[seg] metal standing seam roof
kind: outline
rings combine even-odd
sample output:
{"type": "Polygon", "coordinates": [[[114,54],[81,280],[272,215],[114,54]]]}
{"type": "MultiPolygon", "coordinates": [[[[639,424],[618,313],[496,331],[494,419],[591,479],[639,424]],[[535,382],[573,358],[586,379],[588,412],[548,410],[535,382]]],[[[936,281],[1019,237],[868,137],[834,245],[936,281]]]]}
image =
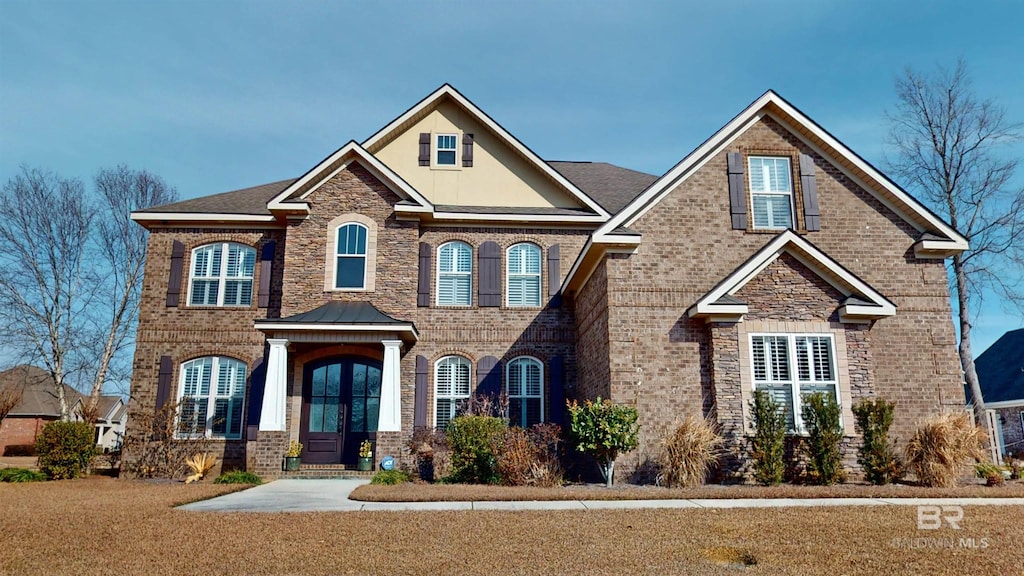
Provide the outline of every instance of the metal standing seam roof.
{"type": "Polygon", "coordinates": [[[363,301],[355,302],[330,301],[312,310],[287,317],[278,319],[263,319],[255,321],[257,325],[264,324],[280,325],[285,324],[300,324],[373,325],[415,328],[413,323],[396,319],[382,312],[368,302],[363,301]]]}

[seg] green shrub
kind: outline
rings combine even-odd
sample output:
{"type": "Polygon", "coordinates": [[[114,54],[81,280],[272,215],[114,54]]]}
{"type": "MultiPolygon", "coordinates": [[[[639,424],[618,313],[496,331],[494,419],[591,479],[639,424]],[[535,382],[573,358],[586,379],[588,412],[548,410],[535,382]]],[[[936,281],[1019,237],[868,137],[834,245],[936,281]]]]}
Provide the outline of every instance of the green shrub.
{"type": "Polygon", "coordinates": [[[894,442],[889,440],[888,433],[894,419],[895,404],[880,398],[865,399],[853,406],[853,412],[856,418],[857,425],[862,435],[863,441],[858,451],[858,463],[863,467],[866,479],[873,484],[880,485],[892,483],[900,478],[902,465],[896,451],[894,442]]]}
{"type": "Polygon", "coordinates": [[[711,418],[700,419],[689,416],[661,440],[661,450],[658,460],[660,471],[659,479],[661,484],[668,487],[692,487],[704,483],[708,473],[717,463],[721,454],[724,440],[718,432],[718,427],[711,418]]]}
{"type": "Polygon", "coordinates": [[[394,469],[390,470],[384,470],[380,471],[374,475],[371,481],[371,484],[378,485],[395,485],[410,482],[411,478],[410,474],[401,470],[394,469]]]}
{"type": "Polygon", "coordinates": [[[34,482],[46,480],[46,476],[40,472],[28,469],[20,468],[5,468],[0,470],[0,482],[17,483],[34,482]]]}
{"type": "Polygon", "coordinates": [[[489,416],[459,416],[451,421],[446,430],[446,435],[451,452],[451,469],[450,480],[457,483],[497,484],[500,478],[497,472],[495,455],[493,449],[495,442],[504,432],[507,426],[503,418],[489,416]]]}
{"type": "Polygon", "coordinates": [[[802,415],[808,435],[804,445],[808,458],[808,478],[812,484],[830,485],[842,482],[845,477],[840,446],[843,434],[843,428],[841,424],[841,408],[831,395],[815,392],[803,398],[802,415]]]}
{"type": "Polygon", "coordinates": [[[568,403],[570,422],[570,435],[578,451],[589,453],[597,460],[602,474],[609,488],[613,484],[614,462],[620,452],[632,451],[638,444],[639,436],[638,413],[635,407],[614,404],[609,400],[598,397],[596,401],[586,401],[581,406],[575,401],[568,403]]]}
{"type": "Polygon", "coordinates": [[[233,471],[224,472],[213,481],[214,484],[243,484],[258,485],[262,484],[262,479],[257,475],[250,472],[239,470],[231,470],[233,471]]]}
{"type": "Polygon", "coordinates": [[[47,424],[37,438],[36,445],[39,466],[42,472],[52,479],[66,479],[79,477],[86,472],[96,452],[93,426],[85,422],[76,422],[56,421],[47,424]]]}
{"type": "Polygon", "coordinates": [[[765,391],[759,390],[754,392],[754,398],[751,403],[753,424],[755,432],[752,442],[752,456],[754,460],[754,474],[757,481],[765,486],[781,484],[785,473],[785,439],[787,420],[780,404],[765,391]]]}

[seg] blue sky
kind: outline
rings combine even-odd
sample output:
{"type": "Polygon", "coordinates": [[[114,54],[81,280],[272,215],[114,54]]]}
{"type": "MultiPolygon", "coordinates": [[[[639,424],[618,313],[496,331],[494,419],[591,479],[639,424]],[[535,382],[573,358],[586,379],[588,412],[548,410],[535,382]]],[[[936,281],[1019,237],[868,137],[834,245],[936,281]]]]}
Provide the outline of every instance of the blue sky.
{"type": "MultiPolygon", "coordinates": [[[[606,161],[655,174],[663,173],[765,90],[774,89],[871,162],[883,165],[886,108],[894,107],[893,80],[907,65],[922,70],[966,58],[979,94],[1000,100],[1014,120],[1024,120],[1023,2],[765,1],[668,2],[410,1],[368,2],[261,1],[91,2],[0,0],[0,177],[4,182],[24,163],[88,180],[99,168],[124,163],[160,174],[187,198],[298,176],[349,139],[364,139],[445,81],[451,83],[545,159],[606,161]]],[[[979,354],[1004,331],[1024,326],[1024,318],[990,298],[978,316],[974,350],[979,354]]]]}

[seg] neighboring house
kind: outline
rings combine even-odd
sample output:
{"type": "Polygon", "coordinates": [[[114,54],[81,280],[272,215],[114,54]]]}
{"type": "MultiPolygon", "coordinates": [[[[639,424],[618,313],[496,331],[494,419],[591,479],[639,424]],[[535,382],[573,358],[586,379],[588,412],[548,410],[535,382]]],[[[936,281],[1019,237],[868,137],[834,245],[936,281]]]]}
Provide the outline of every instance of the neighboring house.
{"type": "MultiPolygon", "coordinates": [[[[1000,457],[1012,454],[1019,458],[1024,458],[1024,327],[1004,334],[975,360],[975,366],[981,386],[985,406],[991,416],[1000,457]]],[[[965,388],[965,394],[969,404],[971,400],[970,391],[965,388]]]]}
{"type": "MultiPolygon", "coordinates": [[[[96,420],[94,424],[96,429],[95,433],[97,447],[104,452],[119,450],[123,440],[127,421],[127,406],[123,398],[119,396],[100,396],[97,407],[96,420]]],[[[72,407],[73,421],[83,421],[82,410],[88,398],[82,396],[72,407]]]]}
{"type": "MultiPolygon", "coordinates": [[[[36,438],[46,424],[61,418],[61,412],[53,378],[43,369],[28,365],[20,365],[0,373],[0,387],[12,386],[21,387],[23,391],[21,400],[8,414],[0,426],[0,455],[4,454],[8,446],[34,446],[36,438]]],[[[65,397],[69,407],[76,403],[81,397],[80,393],[70,386],[64,385],[65,397]]]]}
{"type": "MultiPolygon", "coordinates": [[[[744,445],[749,431],[748,404],[756,388],[768,391],[784,404],[793,432],[801,432],[800,395],[814,390],[831,394],[841,403],[847,456],[858,442],[850,406],[864,397],[881,396],[898,403],[894,433],[904,439],[926,416],[964,407],[943,259],[968,248],[964,237],[777,94],[768,91],[660,178],[603,163],[545,161],[453,88],[445,84],[360,144],[352,140],[298,178],[137,211],[131,217],[150,231],[131,394],[142,410],[177,402],[184,435],[213,438],[224,459],[266,476],[277,476],[288,441],[302,441],[304,464],[354,464],[361,440],[375,442],[374,457],[401,456],[414,427],[445,426],[470,394],[508,392],[511,423],[565,422],[565,399],[602,397],[634,405],[640,412],[641,446],[619,463],[628,472],[656,454],[659,438],[687,415],[715,417],[734,448],[744,445]]],[[[743,470],[742,458],[726,467],[743,470]]]]}

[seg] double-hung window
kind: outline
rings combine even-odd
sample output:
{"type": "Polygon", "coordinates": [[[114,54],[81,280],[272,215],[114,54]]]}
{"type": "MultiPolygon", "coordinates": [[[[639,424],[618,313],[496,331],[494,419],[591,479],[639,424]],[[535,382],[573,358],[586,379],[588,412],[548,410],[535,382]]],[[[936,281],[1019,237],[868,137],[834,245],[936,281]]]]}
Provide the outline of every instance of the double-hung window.
{"type": "Polygon", "coordinates": [[[243,409],[247,368],[246,363],[226,357],[213,356],[194,359],[182,364],[178,398],[179,406],[177,434],[178,438],[212,438],[241,439],[243,409]]]}
{"type": "Polygon", "coordinates": [[[802,397],[818,392],[831,396],[834,401],[839,402],[838,385],[834,341],[831,334],[812,334],[804,335],[782,334],[759,334],[751,336],[751,360],[754,388],[769,393],[785,412],[790,431],[805,431],[801,416],[802,397]]]}
{"type": "Polygon", "coordinates": [[[442,306],[471,306],[472,300],[473,250],[468,244],[456,240],[442,245],[438,251],[437,305],[442,306]]]}
{"type": "Polygon", "coordinates": [[[506,390],[509,400],[509,421],[510,425],[526,428],[543,421],[543,368],[540,361],[531,357],[519,357],[509,362],[506,367],[506,390]]]}
{"type": "Polygon", "coordinates": [[[507,283],[507,302],[509,307],[539,307],[541,303],[541,251],[538,246],[528,243],[520,243],[508,248],[506,273],[507,283]]]}
{"type": "Polygon", "coordinates": [[[435,164],[439,166],[456,166],[457,139],[457,135],[453,134],[438,134],[436,137],[436,159],[435,164]]]}
{"type": "Polygon", "coordinates": [[[190,305],[201,306],[250,306],[252,301],[253,283],[256,255],[254,248],[234,243],[217,243],[198,247],[192,251],[191,286],[190,305]]]}
{"type": "Polygon", "coordinates": [[[335,281],[335,289],[363,289],[365,285],[367,249],[367,228],[361,224],[355,223],[350,223],[340,226],[337,230],[335,281]]]}
{"type": "Polygon", "coordinates": [[[435,427],[442,430],[446,428],[449,422],[456,416],[460,403],[468,399],[470,395],[470,361],[460,356],[447,356],[440,359],[435,366],[435,427]]]}
{"type": "Polygon", "coordinates": [[[752,156],[748,158],[751,198],[753,213],[753,228],[758,229],[782,229],[791,228],[793,221],[793,210],[792,201],[793,195],[790,162],[788,157],[772,157],[752,156]]]}

